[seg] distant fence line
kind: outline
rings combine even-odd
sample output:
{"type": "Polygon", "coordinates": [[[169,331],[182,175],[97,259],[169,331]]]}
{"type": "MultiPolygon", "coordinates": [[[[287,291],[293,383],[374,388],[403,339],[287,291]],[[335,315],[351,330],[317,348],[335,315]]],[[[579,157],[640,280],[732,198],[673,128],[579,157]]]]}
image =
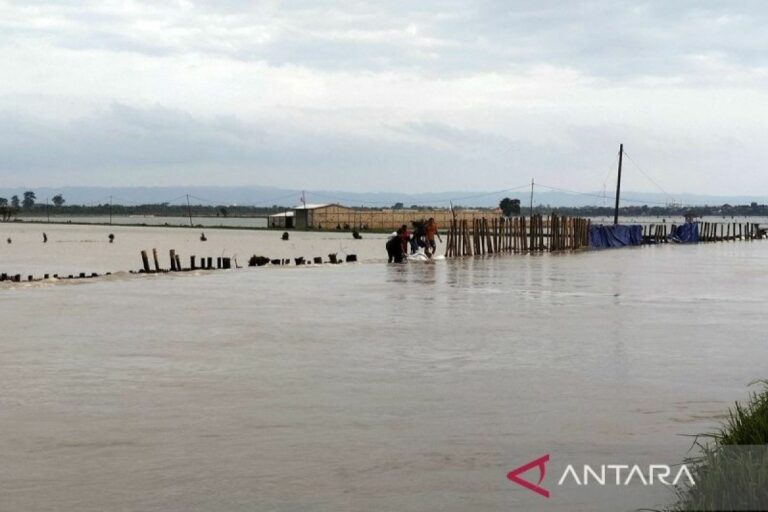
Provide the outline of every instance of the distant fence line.
{"type": "MultiPolygon", "coordinates": [[[[745,240],[756,240],[765,238],[766,234],[764,229],[760,228],[760,223],[715,222],[698,222],[698,234],[699,242],[715,242],[745,240]]],[[[672,241],[672,236],[678,225],[673,223],[670,225],[664,223],[660,224],[649,224],[643,225],[643,243],[666,243],[672,241]]]]}

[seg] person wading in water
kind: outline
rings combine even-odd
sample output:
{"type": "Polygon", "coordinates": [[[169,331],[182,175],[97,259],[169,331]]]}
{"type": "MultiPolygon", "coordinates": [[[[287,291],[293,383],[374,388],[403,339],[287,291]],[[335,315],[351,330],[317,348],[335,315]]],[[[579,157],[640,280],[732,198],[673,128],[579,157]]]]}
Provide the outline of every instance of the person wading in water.
{"type": "Polygon", "coordinates": [[[386,243],[386,247],[388,255],[388,263],[400,263],[404,262],[404,258],[407,253],[407,243],[409,235],[406,225],[402,225],[397,231],[386,243]]]}
{"type": "Polygon", "coordinates": [[[427,243],[425,251],[426,255],[430,258],[433,256],[436,250],[435,235],[439,239],[441,243],[443,242],[438,232],[438,228],[437,224],[433,218],[429,218],[426,224],[425,229],[427,243]]]}

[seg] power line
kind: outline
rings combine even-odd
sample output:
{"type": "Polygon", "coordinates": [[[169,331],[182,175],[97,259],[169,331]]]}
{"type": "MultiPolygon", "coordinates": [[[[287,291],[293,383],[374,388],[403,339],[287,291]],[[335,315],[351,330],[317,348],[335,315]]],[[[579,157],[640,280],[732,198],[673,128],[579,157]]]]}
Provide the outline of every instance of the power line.
{"type": "MultiPolygon", "coordinates": [[[[572,194],[585,196],[598,198],[602,199],[606,196],[597,194],[581,192],[577,191],[544,185],[540,183],[536,183],[536,186],[542,187],[548,189],[572,194]]],[[[622,197],[622,201],[635,202],[633,203],[645,204],[666,205],[667,203],[660,202],[654,201],[650,201],[628,198],[622,197]]],[[[615,195],[608,197],[611,199],[615,199],[615,195]]]]}
{"type": "Polygon", "coordinates": [[[674,202],[674,197],[668,193],[652,178],[635,162],[633,158],[631,158],[629,154],[625,150],[624,154],[631,163],[657,188],[673,202],[674,202]]]}

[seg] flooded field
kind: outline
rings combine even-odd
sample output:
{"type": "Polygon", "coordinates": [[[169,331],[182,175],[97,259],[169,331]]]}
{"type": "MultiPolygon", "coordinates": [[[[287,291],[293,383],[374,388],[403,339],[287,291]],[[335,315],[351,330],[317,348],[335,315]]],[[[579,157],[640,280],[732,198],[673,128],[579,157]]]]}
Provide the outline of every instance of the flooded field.
{"type": "Polygon", "coordinates": [[[385,243],[388,235],[364,233],[362,240],[355,240],[349,232],[291,232],[289,241],[281,240],[282,230],[250,230],[109,226],[10,223],[0,225],[0,271],[25,275],[62,274],[85,272],[115,272],[141,269],[140,251],[157,248],[162,266],[169,269],[169,250],[173,249],[180,253],[184,267],[189,266],[189,255],[212,257],[233,257],[244,267],[251,255],[263,255],[271,258],[320,257],[327,261],[329,253],[345,254],[357,254],[359,259],[371,261],[386,261],[385,243]],[[114,243],[109,243],[108,234],[115,234],[114,243]],[[207,241],[202,243],[200,236],[204,231],[207,241]],[[43,244],[43,232],[48,236],[48,242],[43,244]],[[12,244],[7,244],[7,238],[11,238],[12,244]]]}
{"type": "Polygon", "coordinates": [[[766,377],[765,306],[768,296],[768,244],[760,241],[684,246],[663,246],[557,255],[488,257],[403,265],[385,265],[384,235],[369,235],[357,242],[348,234],[292,233],[290,242],[279,241],[280,232],[206,230],[209,242],[199,242],[199,230],[89,226],[1,225],[13,243],[0,245],[1,271],[24,273],[138,270],[140,249],[158,248],[167,266],[167,249],[201,256],[236,255],[242,265],[251,253],[273,257],[326,256],[328,252],[357,253],[361,264],[299,268],[264,268],[154,276],[119,275],[72,284],[41,283],[0,287],[0,454],[0,509],[34,511],[365,511],[628,510],[671,503],[674,494],[661,487],[613,502],[555,494],[547,501],[507,481],[506,472],[546,452],[559,459],[602,454],[614,461],[641,458],[677,464],[686,454],[692,439],[680,435],[711,430],[733,400],[746,398],[750,380],[766,377]]]}
{"type": "MultiPolygon", "coordinates": [[[[195,216],[192,221],[195,227],[226,227],[249,228],[268,228],[268,220],[266,216],[262,217],[203,217],[195,216]]],[[[143,215],[119,216],[115,215],[111,218],[111,224],[116,225],[176,226],[181,227],[190,227],[190,219],[185,216],[165,216],[143,215]]],[[[55,215],[50,218],[50,223],[97,224],[110,224],[109,216],[85,216],[55,215]]],[[[47,220],[44,216],[25,216],[21,215],[20,219],[26,221],[40,223],[47,220]]]]}

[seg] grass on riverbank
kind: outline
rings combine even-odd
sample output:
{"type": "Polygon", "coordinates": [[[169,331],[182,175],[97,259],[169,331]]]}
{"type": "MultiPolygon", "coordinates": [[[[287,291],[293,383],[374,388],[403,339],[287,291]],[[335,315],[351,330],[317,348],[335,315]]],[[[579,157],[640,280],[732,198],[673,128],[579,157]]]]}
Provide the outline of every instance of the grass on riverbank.
{"type": "Polygon", "coordinates": [[[764,386],[764,390],[752,394],[746,405],[738,403],[729,411],[729,417],[721,428],[715,433],[698,437],[709,438],[709,443],[696,442],[701,454],[687,462],[697,485],[679,490],[677,503],[667,511],[671,512],[694,511],[765,510],[768,505],[768,381],[761,381],[764,386]]]}

